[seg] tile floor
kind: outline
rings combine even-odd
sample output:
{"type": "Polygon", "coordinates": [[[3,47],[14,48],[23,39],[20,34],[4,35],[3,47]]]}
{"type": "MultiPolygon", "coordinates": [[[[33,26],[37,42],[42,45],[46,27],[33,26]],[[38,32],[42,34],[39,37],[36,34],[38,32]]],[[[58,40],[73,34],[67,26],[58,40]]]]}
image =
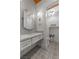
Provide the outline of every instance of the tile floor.
{"type": "Polygon", "coordinates": [[[50,42],[50,44],[48,50],[48,51],[43,50],[43,49],[38,46],[36,47],[27,54],[22,57],[21,59],[59,59],[59,44],[54,42],[50,42]]]}

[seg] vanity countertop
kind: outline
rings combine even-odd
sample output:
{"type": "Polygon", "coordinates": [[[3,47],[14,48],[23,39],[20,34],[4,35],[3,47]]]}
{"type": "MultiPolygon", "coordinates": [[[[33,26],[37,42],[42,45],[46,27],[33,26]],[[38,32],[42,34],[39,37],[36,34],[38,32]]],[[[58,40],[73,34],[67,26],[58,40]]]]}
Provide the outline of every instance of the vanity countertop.
{"type": "Polygon", "coordinates": [[[22,41],[26,39],[29,39],[36,36],[41,35],[43,34],[41,33],[31,33],[29,34],[24,34],[20,36],[20,41],[22,41]]]}

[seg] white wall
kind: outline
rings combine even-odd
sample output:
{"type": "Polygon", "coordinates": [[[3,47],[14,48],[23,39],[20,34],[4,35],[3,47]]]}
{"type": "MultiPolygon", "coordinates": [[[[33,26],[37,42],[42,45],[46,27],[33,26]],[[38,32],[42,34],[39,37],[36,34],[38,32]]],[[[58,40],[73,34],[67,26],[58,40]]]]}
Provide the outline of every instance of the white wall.
{"type": "Polygon", "coordinates": [[[53,9],[55,11],[54,15],[49,17],[48,15],[47,18],[47,22],[49,23],[47,23],[49,27],[51,24],[57,24],[55,25],[59,26],[59,15],[58,6],[53,9]]]}
{"type": "Polygon", "coordinates": [[[53,16],[53,17],[48,18],[47,22],[48,20],[48,26],[50,26],[52,24],[57,24],[55,25],[59,26],[59,21],[57,16],[53,16]]]}

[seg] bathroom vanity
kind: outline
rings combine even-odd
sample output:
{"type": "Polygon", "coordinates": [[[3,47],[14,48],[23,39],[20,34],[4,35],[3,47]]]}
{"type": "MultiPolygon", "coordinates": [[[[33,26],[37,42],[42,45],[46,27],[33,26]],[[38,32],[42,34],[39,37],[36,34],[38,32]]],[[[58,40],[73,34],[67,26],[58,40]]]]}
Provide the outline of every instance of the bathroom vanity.
{"type": "Polygon", "coordinates": [[[30,33],[32,34],[27,34],[21,35],[20,43],[21,41],[20,45],[22,46],[20,47],[21,55],[21,56],[28,52],[29,51],[33,48],[33,44],[34,45],[43,38],[42,35],[43,37],[42,33],[30,33]]]}

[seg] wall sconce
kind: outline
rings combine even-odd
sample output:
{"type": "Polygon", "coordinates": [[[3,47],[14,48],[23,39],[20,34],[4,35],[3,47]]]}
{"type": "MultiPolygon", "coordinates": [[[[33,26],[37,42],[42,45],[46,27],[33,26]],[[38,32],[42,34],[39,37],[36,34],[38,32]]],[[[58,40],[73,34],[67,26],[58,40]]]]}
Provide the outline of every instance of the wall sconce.
{"type": "Polygon", "coordinates": [[[41,11],[37,13],[38,18],[39,17],[42,17],[43,13],[41,11]]]}

